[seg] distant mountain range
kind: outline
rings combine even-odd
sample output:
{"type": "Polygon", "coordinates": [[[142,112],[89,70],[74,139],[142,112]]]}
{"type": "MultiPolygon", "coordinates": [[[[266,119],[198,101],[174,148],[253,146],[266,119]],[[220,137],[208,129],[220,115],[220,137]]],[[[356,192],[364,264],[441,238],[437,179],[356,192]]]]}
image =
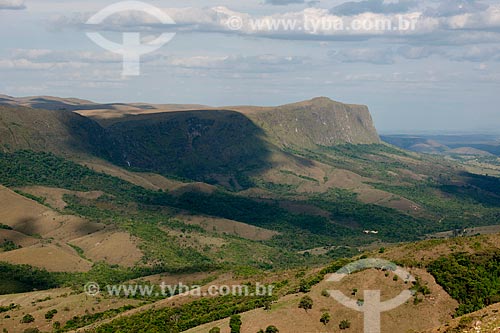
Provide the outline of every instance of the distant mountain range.
{"type": "Polygon", "coordinates": [[[401,148],[417,152],[433,154],[461,155],[478,156],[486,157],[489,156],[500,156],[500,135],[493,135],[479,134],[477,135],[465,134],[463,135],[382,135],[382,140],[388,143],[392,144],[401,148]]]}

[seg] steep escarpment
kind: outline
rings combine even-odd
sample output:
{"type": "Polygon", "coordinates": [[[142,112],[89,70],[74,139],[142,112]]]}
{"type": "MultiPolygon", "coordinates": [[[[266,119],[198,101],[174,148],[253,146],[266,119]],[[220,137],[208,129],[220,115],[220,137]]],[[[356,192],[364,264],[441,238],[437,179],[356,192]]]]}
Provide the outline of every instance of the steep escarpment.
{"type": "Polygon", "coordinates": [[[264,133],[252,121],[240,113],[232,111],[220,110],[202,110],[198,111],[168,112],[151,115],[135,116],[130,120],[117,123],[106,129],[109,137],[115,144],[114,150],[120,153],[113,155],[113,162],[119,165],[149,170],[169,175],[176,175],[192,179],[217,182],[219,176],[235,175],[243,171],[256,169],[265,166],[270,147],[263,139],[264,133]]]}
{"type": "Polygon", "coordinates": [[[105,157],[112,146],[107,140],[107,135],[104,129],[92,120],[71,112],[55,110],[34,109],[20,106],[0,106],[0,149],[7,151],[12,151],[26,149],[37,151],[45,151],[67,156],[95,155],[105,157]]]}
{"type": "Polygon", "coordinates": [[[128,115],[106,128],[119,153],[113,161],[119,165],[136,167],[166,174],[173,174],[204,181],[224,178],[228,176],[238,178],[242,173],[251,172],[272,166],[271,159],[282,152],[282,148],[307,149],[314,149],[320,146],[333,146],[339,144],[371,144],[380,142],[367,107],[339,103],[326,98],[317,98],[309,101],[276,107],[226,107],[222,109],[188,110],[138,115],[128,115]]]}
{"type": "Polygon", "coordinates": [[[293,146],[303,148],[313,148],[317,145],[324,146],[330,146],[347,143],[354,144],[365,144],[380,143],[380,139],[375,128],[367,106],[343,104],[324,97],[302,102],[272,108],[268,108],[249,116],[271,137],[275,143],[281,146],[293,146]]]}
{"type": "Polygon", "coordinates": [[[175,110],[164,105],[151,106],[147,111],[139,112],[136,104],[114,104],[102,105],[75,99],[40,98],[18,99],[4,97],[4,103],[9,106],[0,106],[0,145],[6,150],[28,149],[38,151],[49,151],[61,155],[79,155],[83,153],[104,158],[119,166],[214,183],[245,183],[248,174],[271,168],[276,160],[292,161],[297,158],[284,152],[284,147],[299,150],[309,150],[324,146],[328,147],[340,144],[371,144],[380,142],[367,107],[343,104],[326,98],[316,98],[308,101],[276,107],[234,107],[212,108],[190,109],[181,105],[175,110]],[[45,109],[34,109],[23,106],[35,103],[45,109]],[[81,115],[82,110],[87,112],[85,117],[81,115]]]}

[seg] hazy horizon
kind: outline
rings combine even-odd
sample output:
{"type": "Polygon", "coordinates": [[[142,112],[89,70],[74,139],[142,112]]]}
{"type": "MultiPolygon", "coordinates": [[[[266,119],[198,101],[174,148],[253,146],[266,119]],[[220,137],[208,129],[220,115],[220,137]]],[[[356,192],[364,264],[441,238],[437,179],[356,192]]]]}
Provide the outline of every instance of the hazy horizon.
{"type": "MultiPolygon", "coordinates": [[[[101,102],[117,102],[182,103],[216,105],[282,105],[323,95],[345,103],[368,105],[379,132],[458,131],[471,132],[494,131],[500,123],[500,77],[497,73],[500,69],[500,5],[493,1],[463,0],[427,0],[423,1],[387,0],[348,1],[342,0],[307,1],[301,0],[227,1],[147,1],[176,21],[177,25],[167,28],[177,34],[171,41],[159,49],[142,57],[140,76],[122,77],[122,56],[105,50],[92,42],[86,35],[89,30],[85,23],[90,17],[115,1],[78,1],[42,0],[38,1],[2,0],[0,4],[0,35],[4,44],[0,52],[0,91],[8,95],[19,96],[33,95],[70,96],[101,102]],[[252,29],[252,20],[295,20],[303,24],[311,20],[321,22],[334,19],[367,22],[374,18],[396,22],[401,18],[416,20],[415,30],[379,31],[375,29],[331,31],[322,25],[313,31],[305,31],[302,25],[292,30],[279,27],[273,30],[252,29]],[[234,17],[242,19],[239,31],[227,26],[234,17]]],[[[120,41],[123,32],[138,31],[145,38],[164,32],[156,19],[146,14],[127,14],[114,15],[95,29],[111,40],[120,41]]]]}

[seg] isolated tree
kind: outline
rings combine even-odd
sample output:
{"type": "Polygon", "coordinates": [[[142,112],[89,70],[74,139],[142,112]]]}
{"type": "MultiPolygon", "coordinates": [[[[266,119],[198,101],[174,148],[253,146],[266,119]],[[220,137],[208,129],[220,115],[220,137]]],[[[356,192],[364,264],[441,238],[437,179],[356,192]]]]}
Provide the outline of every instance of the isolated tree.
{"type": "Polygon", "coordinates": [[[339,325],[339,328],[342,330],[350,328],[351,324],[350,321],[346,320],[342,320],[339,325]]]}
{"type": "Polygon", "coordinates": [[[309,296],[305,296],[300,300],[299,304],[299,308],[301,308],[305,310],[306,311],[312,309],[313,305],[313,301],[309,296]]]}
{"type": "Polygon", "coordinates": [[[49,320],[53,319],[53,317],[59,312],[55,309],[48,311],[45,315],[45,319],[49,320]]]}
{"type": "Polygon", "coordinates": [[[330,314],[325,312],[324,314],[323,312],[322,318],[321,316],[320,322],[324,324],[325,326],[329,323],[331,319],[331,315],[330,314]]]}
{"type": "Polygon", "coordinates": [[[34,317],[30,314],[27,314],[22,318],[21,323],[31,323],[35,321],[34,317]]]}
{"type": "Polygon", "coordinates": [[[231,316],[229,325],[230,327],[230,332],[233,333],[240,333],[242,323],[240,315],[234,315],[232,316],[231,316]]]}
{"type": "Polygon", "coordinates": [[[269,325],[266,329],[265,333],[279,333],[279,331],[275,326],[271,325],[270,327],[269,325]]]}
{"type": "Polygon", "coordinates": [[[213,328],[208,332],[211,333],[220,333],[220,331],[221,331],[219,327],[215,327],[213,328]]]}

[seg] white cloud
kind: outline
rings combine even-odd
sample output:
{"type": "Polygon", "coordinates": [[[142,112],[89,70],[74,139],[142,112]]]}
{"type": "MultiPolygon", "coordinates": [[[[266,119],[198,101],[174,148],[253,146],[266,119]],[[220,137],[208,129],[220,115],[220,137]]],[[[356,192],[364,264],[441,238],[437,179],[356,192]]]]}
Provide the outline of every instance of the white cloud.
{"type": "Polygon", "coordinates": [[[0,60],[0,69],[27,70],[43,70],[43,71],[59,69],[69,69],[67,68],[79,69],[83,68],[87,66],[87,64],[79,62],[67,62],[63,63],[45,62],[34,62],[28,59],[12,59],[8,60],[0,60]]]}
{"type": "Polygon", "coordinates": [[[74,51],[58,51],[46,49],[16,49],[12,51],[12,56],[15,58],[21,58],[30,60],[39,63],[55,63],[59,64],[68,63],[110,63],[121,62],[122,58],[118,55],[113,53],[107,52],[74,51]]]}
{"type": "Polygon", "coordinates": [[[25,6],[24,0],[0,0],[0,10],[19,10],[26,9],[26,4],[25,6]]]}
{"type": "Polygon", "coordinates": [[[303,4],[307,1],[303,0],[265,0],[266,5],[267,4],[276,5],[282,5],[299,4],[303,4]]]}
{"type": "MultiPolygon", "coordinates": [[[[314,8],[307,8],[300,11],[290,12],[261,16],[257,16],[231,10],[226,7],[200,8],[187,8],[165,9],[168,14],[176,21],[178,25],[165,27],[160,25],[151,17],[146,14],[138,13],[133,14],[125,13],[114,15],[113,19],[106,22],[97,29],[113,31],[141,31],[153,33],[168,30],[175,30],[179,32],[218,32],[259,37],[298,40],[335,40],[381,38],[391,38],[424,39],[429,35],[434,39],[442,37],[441,43],[446,43],[446,39],[450,37],[450,30],[455,32],[451,38],[475,31],[487,34],[484,30],[500,29],[500,5],[492,5],[480,11],[445,17],[428,15],[423,11],[416,11],[401,13],[380,13],[366,12],[354,15],[341,16],[333,14],[328,9],[314,8]],[[414,21],[414,26],[407,25],[414,21]]],[[[71,17],[61,16],[53,23],[59,27],[69,26],[81,29],[86,29],[84,22],[91,14],[79,14],[71,17]]]]}
{"type": "Polygon", "coordinates": [[[258,72],[262,73],[267,72],[273,72],[284,71],[291,66],[295,68],[300,65],[304,65],[309,63],[309,58],[305,57],[289,56],[264,55],[252,56],[230,55],[232,56],[206,56],[178,57],[172,56],[166,57],[166,63],[171,66],[184,68],[199,69],[211,69],[228,70],[242,72],[258,72]]]}
{"type": "Polygon", "coordinates": [[[411,8],[413,8],[417,5],[417,1],[411,0],[397,0],[393,1],[381,0],[365,0],[363,1],[356,1],[346,2],[339,5],[335,7],[331,10],[332,14],[346,16],[355,15],[368,12],[375,13],[402,13],[410,11],[411,8]]]}
{"type": "Polygon", "coordinates": [[[479,1],[473,0],[441,0],[437,7],[431,7],[426,10],[426,14],[432,16],[441,16],[445,17],[461,15],[465,14],[470,13],[480,12],[486,10],[489,6],[479,1]]]}
{"type": "Polygon", "coordinates": [[[393,64],[395,60],[392,50],[377,48],[354,48],[338,51],[334,51],[329,55],[334,59],[346,63],[354,63],[359,62],[377,64],[393,64]]]}
{"type": "Polygon", "coordinates": [[[458,61],[464,61],[479,62],[481,63],[487,61],[500,61],[500,45],[473,45],[461,49],[459,53],[450,54],[450,59],[458,61]]]}

